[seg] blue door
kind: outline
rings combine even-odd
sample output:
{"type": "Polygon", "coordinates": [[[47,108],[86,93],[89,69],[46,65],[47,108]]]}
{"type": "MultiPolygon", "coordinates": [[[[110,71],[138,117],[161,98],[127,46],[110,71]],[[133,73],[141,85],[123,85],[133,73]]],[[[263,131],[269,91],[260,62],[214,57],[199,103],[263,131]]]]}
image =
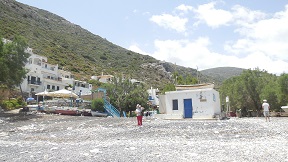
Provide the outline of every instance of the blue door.
{"type": "Polygon", "coordinates": [[[193,113],[192,108],[192,99],[184,99],[184,118],[192,118],[192,111],[193,113]]]}

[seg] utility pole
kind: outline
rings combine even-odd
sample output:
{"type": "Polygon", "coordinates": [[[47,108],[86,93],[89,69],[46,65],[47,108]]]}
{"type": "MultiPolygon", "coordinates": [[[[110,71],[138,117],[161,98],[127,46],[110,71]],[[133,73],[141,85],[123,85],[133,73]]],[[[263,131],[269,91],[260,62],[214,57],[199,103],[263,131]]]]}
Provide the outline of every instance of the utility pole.
{"type": "Polygon", "coordinates": [[[230,118],[230,105],[229,96],[226,96],[226,116],[227,114],[230,118]]]}
{"type": "Polygon", "coordinates": [[[175,86],[177,86],[177,78],[178,76],[176,74],[177,69],[176,65],[176,61],[174,65],[174,69],[175,81],[175,86]]]}
{"type": "Polygon", "coordinates": [[[198,70],[198,66],[196,64],[196,72],[197,82],[199,85],[199,79],[198,70]]]}

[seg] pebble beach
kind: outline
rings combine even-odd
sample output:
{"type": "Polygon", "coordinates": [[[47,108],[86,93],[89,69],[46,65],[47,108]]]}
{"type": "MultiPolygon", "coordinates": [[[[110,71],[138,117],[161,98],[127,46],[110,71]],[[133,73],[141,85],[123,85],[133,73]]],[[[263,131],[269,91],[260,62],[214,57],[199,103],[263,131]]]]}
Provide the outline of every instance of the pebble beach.
{"type": "Polygon", "coordinates": [[[35,161],[70,161],[68,162],[85,161],[89,162],[102,161],[134,162],[141,161],[161,161],[166,162],[173,161],[184,162],[233,161],[237,162],[254,161],[288,162],[288,117],[272,117],[270,122],[265,122],[264,117],[246,118],[238,118],[234,117],[226,120],[195,120],[191,119],[173,120],[166,120],[149,117],[143,117],[143,126],[137,126],[136,118],[123,118],[75,116],[69,116],[53,114],[35,114],[26,116],[14,114],[0,115],[0,157],[1,161],[14,162],[35,161]]]}

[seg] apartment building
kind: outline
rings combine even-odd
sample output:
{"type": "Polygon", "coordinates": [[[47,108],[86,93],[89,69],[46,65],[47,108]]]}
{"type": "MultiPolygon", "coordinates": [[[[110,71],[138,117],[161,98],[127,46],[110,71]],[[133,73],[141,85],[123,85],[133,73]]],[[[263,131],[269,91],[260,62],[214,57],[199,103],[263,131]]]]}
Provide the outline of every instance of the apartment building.
{"type": "Polygon", "coordinates": [[[38,55],[33,53],[31,48],[27,48],[26,52],[30,54],[30,56],[26,65],[25,64],[25,68],[29,70],[26,76],[26,79],[24,79],[21,85],[22,91],[24,92],[28,92],[30,97],[35,97],[32,95],[39,92],[43,92],[44,90],[53,91],[59,90],[69,86],[71,86],[73,90],[73,92],[79,95],[87,95],[91,94],[92,86],[92,85],[84,81],[75,80],[71,72],[59,69],[58,65],[53,65],[48,63],[48,61],[47,57],[38,55]]]}

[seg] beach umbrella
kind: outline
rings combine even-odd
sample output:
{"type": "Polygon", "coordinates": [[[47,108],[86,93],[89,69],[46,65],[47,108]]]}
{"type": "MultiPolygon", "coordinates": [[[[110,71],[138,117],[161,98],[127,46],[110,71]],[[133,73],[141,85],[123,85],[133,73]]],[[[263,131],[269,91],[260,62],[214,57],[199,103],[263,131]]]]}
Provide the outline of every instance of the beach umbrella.
{"type": "Polygon", "coordinates": [[[57,91],[51,92],[53,94],[51,95],[55,97],[70,98],[71,100],[71,106],[73,105],[72,102],[72,98],[78,98],[78,95],[71,91],[64,89],[62,89],[57,91]]]}
{"type": "Polygon", "coordinates": [[[26,102],[33,101],[36,99],[32,98],[28,98],[27,97],[26,102]]]}
{"type": "Polygon", "coordinates": [[[49,94],[54,97],[71,98],[69,97],[74,98],[78,98],[78,95],[71,91],[64,89],[63,89],[56,91],[52,92],[48,92],[52,94],[49,94]]]}
{"type": "Polygon", "coordinates": [[[38,101],[38,96],[43,96],[43,106],[45,103],[44,104],[45,98],[45,96],[51,96],[52,95],[50,91],[49,93],[46,89],[44,90],[46,91],[37,93],[34,95],[37,95],[37,103],[38,101]]]}
{"type": "Polygon", "coordinates": [[[35,94],[35,95],[40,96],[52,96],[52,93],[47,91],[46,89],[44,92],[40,92],[35,94]]]}

